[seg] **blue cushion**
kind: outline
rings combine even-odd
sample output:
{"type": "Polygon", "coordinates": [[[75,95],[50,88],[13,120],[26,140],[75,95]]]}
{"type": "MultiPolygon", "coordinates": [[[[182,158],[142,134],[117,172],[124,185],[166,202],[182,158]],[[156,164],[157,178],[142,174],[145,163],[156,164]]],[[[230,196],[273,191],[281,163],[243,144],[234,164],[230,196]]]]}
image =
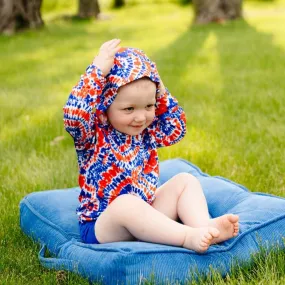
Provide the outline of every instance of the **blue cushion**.
{"type": "Polygon", "coordinates": [[[95,245],[83,244],[80,240],[77,218],[75,211],[78,201],[79,188],[46,191],[32,193],[23,198],[20,204],[20,222],[22,230],[43,245],[39,255],[41,263],[48,268],[64,269],[76,272],[92,281],[102,280],[104,284],[138,284],[140,280],[153,276],[156,282],[169,281],[183,281],[191,279],[191,270],[197,271],[203,274],[211,273],[210,266],[218,271],[223,275],[227,273],[233,263],[242,263],[249,260],[252,254],[259,252],[263,248],[269,249],[277,245],[284,249],[282,238],[285,234],[285,199],[270,195],[259,193],[251,193],[244,187],[221,177],[212,177],[202,172],[199,168],[188,162],[181,159],[174,159],[160,163],[160,180],[162,184],[178,173],[187,172],[197,177],[202,185],[209,207],[210,215],[214,217],[228,213],[238,214],[240,218],[240,233],[238,237],[212,247],[205,254],[199,254],[183,248],[142,242],[123,242],[95,245]],[[45,258],[44,253],[47,247],[53,257],[45,258]]]}

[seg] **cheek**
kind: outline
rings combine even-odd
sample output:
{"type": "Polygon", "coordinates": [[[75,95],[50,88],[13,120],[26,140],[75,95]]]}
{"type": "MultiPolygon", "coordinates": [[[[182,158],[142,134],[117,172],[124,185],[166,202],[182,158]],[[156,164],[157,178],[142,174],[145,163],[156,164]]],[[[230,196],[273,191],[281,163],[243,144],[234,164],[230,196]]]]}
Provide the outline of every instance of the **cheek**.
{"type": "Polygon", "coordinates": [[[123,115],[121,115],[119,121],[120,119],[120,123],[126,125],[126,124],[130,124],[132,121],[132,120],[131,116],[123,115]]]}
{"type": "Polygon", "coordinates": [[[110,118],[110,123],[114,125],[124,125],[129,124],[131,120],[130,116],[127,115],[122,113],[123,112],[117,112],[116,114],[114,113],[112,114],[112,118],[110,118]]]}
{"type": "Polygon", "coordinates": [[[152,122],[154,120],[155,116],[155,110],[153,110],[153,111],[148,113],[147,118],[147,120],[148,122],[152,122]]]}
{"type": "Polygon", "coordinates": [[[107,113],[108,119],[109,121],[112,125],[116,123],[117,119],[117,118],[121,117],[117,114],[118,112],[117,111],[113,109],[109,109],[107,113]]]}

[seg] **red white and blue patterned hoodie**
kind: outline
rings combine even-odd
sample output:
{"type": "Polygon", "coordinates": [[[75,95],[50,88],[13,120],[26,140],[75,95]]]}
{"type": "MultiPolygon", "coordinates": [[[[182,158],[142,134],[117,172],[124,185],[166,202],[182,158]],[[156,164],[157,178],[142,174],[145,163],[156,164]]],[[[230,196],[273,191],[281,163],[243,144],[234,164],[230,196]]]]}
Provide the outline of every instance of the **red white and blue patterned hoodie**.
{"type": "Polygon", "coordinates": [[[174,97],[173,97],[166,88],[164,94],[160,94],[160,80],[155,64],[149,60],[142,50],[131,48],[122,48],[115,54],[114,64],[108,75],[104,77],[100,69],[93,64],[88,67],[78,83],[73,89],[64,108],[64,124],[67,131],[73,137],[78,160],[79,172],[79,183],[81,190],[79,198],[80,204],[77,211],[81,223],[95,221],[111,202],[121,194],[134,194],[150,204],[155,200],[155,191],[158,185],[159,170],[157,148],[171,145],[181,140],[186,132],[186,121],[184,112],[174,97]],[[107,109],[115,99],[119,87],[143,77],[149,77],[157,86],[157,98],[155,108],[155,117],[152,123],[141,134],[133,136],[122,133],[115,129],[108,123],[102,123],[99,119],[100,114],[105,114],[107,109]]]}

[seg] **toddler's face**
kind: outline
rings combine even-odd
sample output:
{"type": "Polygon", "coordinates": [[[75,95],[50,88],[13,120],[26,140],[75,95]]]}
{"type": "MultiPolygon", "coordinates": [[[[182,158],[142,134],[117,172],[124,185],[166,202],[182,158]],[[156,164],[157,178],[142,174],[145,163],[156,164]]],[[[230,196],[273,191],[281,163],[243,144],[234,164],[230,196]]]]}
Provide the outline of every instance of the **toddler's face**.
{"type": "Polygon", "coordinates": [[[122,133],[130,135],[138,135],[146,128],[151,124],[155,116],[156,90],[156,85],[151,81],[147,79],[141,79],[132,82],[119,88],[118,93],[114,101],[108,109],[107,112],[107,116],[110,124],[116,129],[122,133]]]}

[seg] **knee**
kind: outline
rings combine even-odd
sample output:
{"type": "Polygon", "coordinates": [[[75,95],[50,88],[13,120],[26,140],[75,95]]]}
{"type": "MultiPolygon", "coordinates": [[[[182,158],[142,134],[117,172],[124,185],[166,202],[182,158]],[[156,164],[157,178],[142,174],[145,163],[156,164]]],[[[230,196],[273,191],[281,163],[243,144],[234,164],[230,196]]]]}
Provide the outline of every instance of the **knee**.
{"type": "Polygon", "coordinates": [[[183,172],[176,175],[177,182],[177,185],[181,185],[181,187],[177,187],[178,195],[179,196],[181,195],[185,188],[189,187],[192,189],[197,188],[197,185],[200,184],[199,180],[194,176],[192,174],[185,172],[183,172]]]}
{"type": "Polygon", "coordinates": [[[111,204],[112,205],[112,209],[114,212],[114,214],[119,212],[128,214],[129,213],[134,213],[138,207],[138,203],[143,202],[141,199],[131,194],[124,194],[117,197],[116,198],[111,204]]]}
{"type": "Polygon", "coordinates": [[[177,182],[178,180],[179,182],[184,184],[185,185],[191,185],[199,183],[199,181],[196,177],[189,173],[183,172],[176,175],[177,182]]]}

